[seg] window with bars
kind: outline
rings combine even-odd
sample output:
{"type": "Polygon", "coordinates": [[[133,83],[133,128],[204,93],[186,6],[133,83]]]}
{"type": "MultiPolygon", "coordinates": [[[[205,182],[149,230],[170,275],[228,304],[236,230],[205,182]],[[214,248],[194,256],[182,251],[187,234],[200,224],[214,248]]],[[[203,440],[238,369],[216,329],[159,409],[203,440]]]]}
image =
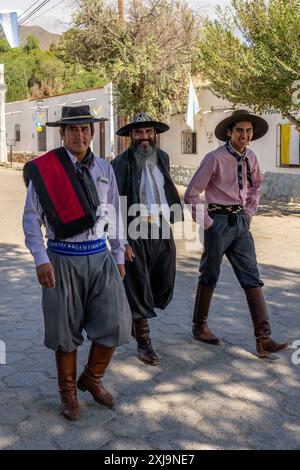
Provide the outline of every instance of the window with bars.
{"type": "Polygon", "coordinates": [[[184,154],[196,154],[197,152],[197,134],[196,132],[188,131],[182,131],[181,140],[181,147],[182,145],[181,153],[184,154]]]}

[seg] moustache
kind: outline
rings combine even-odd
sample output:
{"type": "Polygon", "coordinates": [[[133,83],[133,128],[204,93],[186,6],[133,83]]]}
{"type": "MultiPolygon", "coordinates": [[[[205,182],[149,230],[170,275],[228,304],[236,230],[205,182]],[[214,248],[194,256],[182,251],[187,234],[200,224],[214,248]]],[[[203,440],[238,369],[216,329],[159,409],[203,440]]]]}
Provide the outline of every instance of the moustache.
{"type": "Polygon", "coordinates": [[[134,141],[133,144],[134,148],[137,148],[141,146],[146,143],[150,143],[148,144],[153,147],[154,145],[154,141],[151,139],[145,139],[141,141],[134,141]]]}

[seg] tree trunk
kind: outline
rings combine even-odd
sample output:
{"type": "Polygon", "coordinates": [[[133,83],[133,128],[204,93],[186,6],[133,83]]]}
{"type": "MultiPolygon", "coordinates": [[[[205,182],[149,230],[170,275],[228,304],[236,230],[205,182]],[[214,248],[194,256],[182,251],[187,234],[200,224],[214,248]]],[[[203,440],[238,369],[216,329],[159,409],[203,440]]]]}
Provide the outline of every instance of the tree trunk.
{"type": "Polygon", "coordinates": [[[297,120],[293,115],[288,112],[286,112],[283,114],[283,118],[284,117],[290,121],[293,125],[297,126],[297,128],[300,128],[300,120],[297,120]]]}

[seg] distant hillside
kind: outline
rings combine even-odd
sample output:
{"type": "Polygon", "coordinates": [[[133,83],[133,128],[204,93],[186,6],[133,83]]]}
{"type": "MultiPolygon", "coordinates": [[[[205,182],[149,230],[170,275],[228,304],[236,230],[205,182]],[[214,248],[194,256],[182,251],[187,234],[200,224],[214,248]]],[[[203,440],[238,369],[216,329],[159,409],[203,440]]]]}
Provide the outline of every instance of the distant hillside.
{"type": "Polygon", "coordinates": [[[40,42],[40,48],[43,50],[48,50],[52,42],[53,43],[58,43],[60,39],[60,35],[58,34],[51,33],[39,26],[21,26],[19,30],[20,38],[20,43],[22,47],[25,43],[26,45],[26,40],[28,36],[32,35],[38,38],[40,42]]]}

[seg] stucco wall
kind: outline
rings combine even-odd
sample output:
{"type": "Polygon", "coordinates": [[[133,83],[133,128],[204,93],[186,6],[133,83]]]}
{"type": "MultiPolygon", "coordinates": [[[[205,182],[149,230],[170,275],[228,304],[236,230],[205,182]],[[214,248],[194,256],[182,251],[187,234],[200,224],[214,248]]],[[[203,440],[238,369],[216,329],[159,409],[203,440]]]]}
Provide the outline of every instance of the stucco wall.
{"type": "MultiPolygon", "coordinates": [[[[272,172],[264,172],[264,179],[262,187],[262,193],[261,200],[274,200],[286,202],[300,202],[300,175],[285,174],[272,172]]],[[[175,183],[180,185],[187,186],[198,167],[171,165],[171,175],[175,183]]]]}
{"type": "Polygon", "coordinates": [[[300,202],[300,175],[285,174],[270,172],[266,172],[264,175],[264,182],[262,188],[262,199],[267,200],[274,200],[286,202],[300,202]]]}
{"type": "MultiPolygon", "coordinates": [[[[15,138],[15,125],[19,123],[20,129],[21,139],[13,148],[14,152],[24,152],[38,153],[38,135],[34,119],[34,115],[37,110],[37,100],[25,100],[22,101],[7,103],[5,107],[6,113],[6,138],[9,142],[15,138]]],[[[61,115],[61,109],[63,105],[74,106],[89,105],[93,114],[109,119],[110,117],[110,110],[109,103],[110,99],[108,86],[100,89],[90,90],[47,98],[43,99],[43,105],[42,109],[44,116],[42,124],[44,125],[46,121],[55,121],[59,119],[61,115]]],[[[58,127],[46,127],[47,145],[47,150],[61,146],[61,141],[58,127]]],[[[105,146],[106,156],[110,155],[111,148],[110,139],[110,122],[105,122],[105,146]]],[[[96,154],[99,154],[99,124],[95,125],[95,134],[92,145],[96,154]]]]}
{"type": "MultiPolygon", "coordinates": [[[[220,121],[228,116],[231,111],[232,104],[225,100],[219,99],[210,91],[208,87],[204,87],[198,94],[201,107],[200,119],[195,120],[195,130],[197,133],[197,153],[192,155],[181,153],[181,137],[182,131],[190,130],[186,124],[184,115],[175,115],[171,117],[169,124],[170,130],[160,136],[160,145],[170,156],[171,164],[176,166],[183,167],[187,166],[198,167],[201,161],[206,154],[223,143],[218,141],[214,135],[214,131],[216,126],[220,121]]],[[[263,138],[251,143],[250,147],[256,154],[262,171],[286,174],[300,175],[300,168],[283,168],[278,166],[278,154],[279,150],[278,133],[278,125],[289,122],[277,114],[266,114],[262,116],[267,120],[269,127],[269,131],[263,138]]]]}

